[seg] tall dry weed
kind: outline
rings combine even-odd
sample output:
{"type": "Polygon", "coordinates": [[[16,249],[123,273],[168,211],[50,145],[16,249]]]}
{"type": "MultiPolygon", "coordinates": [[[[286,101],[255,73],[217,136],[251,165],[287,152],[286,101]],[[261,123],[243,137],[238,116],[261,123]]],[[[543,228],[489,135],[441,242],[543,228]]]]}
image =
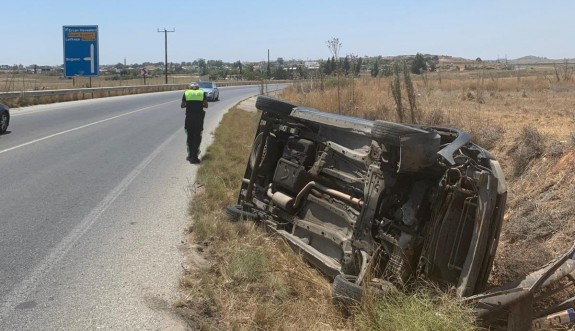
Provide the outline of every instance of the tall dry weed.
{"type": "Polygon", "coordinates": [[[531,162],[542,155],[544,150],[545,144],[544,139],[536,127],[528,126],[523,128],[514,149],[509,153],[513,161],[513,173],[516,177],[522,175],[531,162]]]}
{"type": "Polygon", "coordinates": [[[490,121],[482,121],[484,122],[479,122],[472,126],[469,130],[473,141],[482,147],[489,150],[493,149],[499,145],[505,134],[505,129],[500,125],[496,123],[490,123],[490,121]]]}
{"type": "Polygon", "coordinates": [[[417,114],[418,110],[417,107],[416,94],[413,82],[412,81],[409,69],[405,60],[403,63],[403,72],[405,88],[410,110],[410,123],[414,124],[418,123],[417,114]]]}
{"type": "Polygon", "coordinates": [[[400,72],[401,70],[397,62],[393,64],[393,78],[390,82],[390,89],[394,100],[396,113],[400,123],[403,123],[405,118],[404,113],[402,98],[401,86],[400,77],[400,72]]]}

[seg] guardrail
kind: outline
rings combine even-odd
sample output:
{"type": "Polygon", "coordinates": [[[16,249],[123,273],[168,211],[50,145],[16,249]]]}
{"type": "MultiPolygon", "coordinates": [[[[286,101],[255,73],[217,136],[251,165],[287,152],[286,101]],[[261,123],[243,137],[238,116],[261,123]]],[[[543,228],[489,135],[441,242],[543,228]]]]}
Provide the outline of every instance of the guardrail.
{"type": "MultiPolygon", "coordinates": [[[[88,88],[68,89],[46,90],[37,90],[10,92],[0,92],[0,102],[4,103],[11,107],[61,102],[124,95],[169,91],[180,90],[184,90],[189,84],[164,84],[160,85],[144,85],[128,86],[108,87],[88,88]]],[[[250,85],[261,85],[262,81],[222,81],[215,84],[220,87],[250,85]]],[[[273,81],[274,84],[281,83],[286,83],[291,81],[273,81]]],[[[264,83],[269,84],[270,80],[264,83]]]]}

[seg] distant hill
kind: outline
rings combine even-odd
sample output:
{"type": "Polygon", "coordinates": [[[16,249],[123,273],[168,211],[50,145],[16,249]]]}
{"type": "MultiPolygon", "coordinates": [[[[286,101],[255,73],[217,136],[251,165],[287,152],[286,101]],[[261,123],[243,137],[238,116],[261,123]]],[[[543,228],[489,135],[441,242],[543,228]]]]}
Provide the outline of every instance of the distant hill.
{"type": "MultiPolygon", "coordinates": [[[[529,56],[525,56],[520,58],[512,60],[507,60],[511,64],[520,64],[518,65],[527,64],[538,64],[559,63],[563,63],[566,59],[549,59],[545,57],[529,56]]],[[[567,61],[571,63],[575,60],[575,59],[567,59],[567,61]]]]}
{"type": "MultiPolygon", "coordinates": [[[[507,63],[513,65],[540,64],[564,63],[566,59],[550,59],[545,57],[541,57],[531,55],[513,59],[505,59],[501,58],[497,60],[489,59],[482,59],[484,62],[489,63],[497,62],[500,63],[507,63]]],[[[450,63],[457,64],[473,63],[476,62],[476,59],[468,59],[461,57],[445,55],[437,55],[439,63],[444,64],[450,63]]],[[[393,60],[407,58],[411,58],[415,55],[401,55],[397,56],[391,56],[383,57],[386,59],[393,60]]],[[[566,60],[570,63],[575,63],[575,58],[571,58],[566,60]]],[[[436,55],[425,54],[425,56],[434,56],[436,55]]]]}
{"type": "Polygon", "coordinates": [[[463,57],[457,57],[445,55],[439,55],[438,58],[440,63],[466,63],[473,62],[474,60],[462,58],[463,57]]]}

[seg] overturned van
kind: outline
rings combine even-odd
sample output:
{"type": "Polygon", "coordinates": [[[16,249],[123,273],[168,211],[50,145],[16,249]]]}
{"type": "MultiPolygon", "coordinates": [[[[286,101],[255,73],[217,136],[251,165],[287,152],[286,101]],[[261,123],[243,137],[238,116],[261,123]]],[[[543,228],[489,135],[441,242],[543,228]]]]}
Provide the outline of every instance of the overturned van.
{"type": "Polygon", "coordinates": [[[507,187],[501,167],[489,152],[471,142],[468,134],[455,129],[402,124],[377,120],[373,121],[327,113],[260,95],[255,106],[262,112],[237,202],[227,207],[228,214],[236,219],[252,219],[261,222],[282,236],[312,264],[334,278],[333,295],[342,295],[358,299],[364,282],[379,283],[382,287],[402,284],[421,276],[456,288],[458,296],[465,297],[480,293],[486,286],[498,243],[506,201],[507,187]]]}

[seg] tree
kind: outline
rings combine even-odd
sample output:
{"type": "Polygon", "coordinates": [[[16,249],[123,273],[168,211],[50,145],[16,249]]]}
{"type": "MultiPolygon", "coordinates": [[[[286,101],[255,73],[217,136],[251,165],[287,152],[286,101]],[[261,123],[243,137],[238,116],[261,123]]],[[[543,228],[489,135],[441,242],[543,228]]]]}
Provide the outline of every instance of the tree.
{"type": "Polygon", "coordinates": [[[373,77],[377,77],[379,73],[379,58],[376,58],[372,68],[371,71],[371,76],[373,77]]]}
{"type": "Polygon", "coordinates": [[[330,58],[328,58],[323,67],[323,72],[327,75],[331,75],[332,71],[332,66],[330,58]]]}
{"type": "Polygon", "coordinates": [[[207,63],[208,66],[212,68],[220,68],[224,66],[224,64],[222,60],[208,60],[207,63]]]}
{"type": "Polygon", "coordinates": [[[241,61],[238,61],[234,63],[233,66],[233,67],[238,69],[239,71],[240,76],[242,73],[242,65],[241,61]]]}
{"type": "Polygon", "coordinates": [[[259,70],[254,70],[254,66],[251,64],[244,66],[244,68],[242,76],[247,80],[259,80],[260,76],[260,74],[259,70]]]}
{"type": "Polygon", "coordinates": [[[424,57],[421,53],[417,53],[411,65],[410,71],[414,74],[420,74],[427,70],[427,66],[426,61],[424,57]]]}
{"type": "Polygon", "coordinates": [[[336,61],[335,57],[332,56],[331,63],[331,69],[330,67],[331,73],[332,73],[336,72],[337,74],[338,63],[336,61]]]}
{"type": "Polygon", "coordinates": [[[342,44],[339,42],[339,38],[332,38],[332,39],[327,41],[327,45],[334,58],[340,59],[339,58],[339,51],[341,47],[342,44]]]}
{"type": "Polygon", "coordinates": [[[343,70],[346,76],[347,74],[348,76],[351,66],[348,56],[346,56],[343,62],[343,70]]]}
{"type": "Polygon", "coordinates": [[[300,78],[301,77],[303,79],[307,78],[308,74],[306,69],[305,66],[301,65],[299,65],[298,67],[297,65],[296,71],[300,78]]]}
{"type": "Polygon", "coordinates": [[[360,73],[360,72],[362,65],[362,58],[360,57],[358,57],[357,62],[355,66],[355,75],[359,75],[360,73]]]}
{"type": "Polygon", "coordinates": [[[199,71],[200,76],[203,76],[207,74],[207,65],[205,59],[198,59],[198,63],[199,71]]]}
{"type": "Polygon", "coordinates": [[[275,71],[274,76],[277,79],[282,80],[287,79],[287,72],[282,66],[278,66],[275,71]]]}

